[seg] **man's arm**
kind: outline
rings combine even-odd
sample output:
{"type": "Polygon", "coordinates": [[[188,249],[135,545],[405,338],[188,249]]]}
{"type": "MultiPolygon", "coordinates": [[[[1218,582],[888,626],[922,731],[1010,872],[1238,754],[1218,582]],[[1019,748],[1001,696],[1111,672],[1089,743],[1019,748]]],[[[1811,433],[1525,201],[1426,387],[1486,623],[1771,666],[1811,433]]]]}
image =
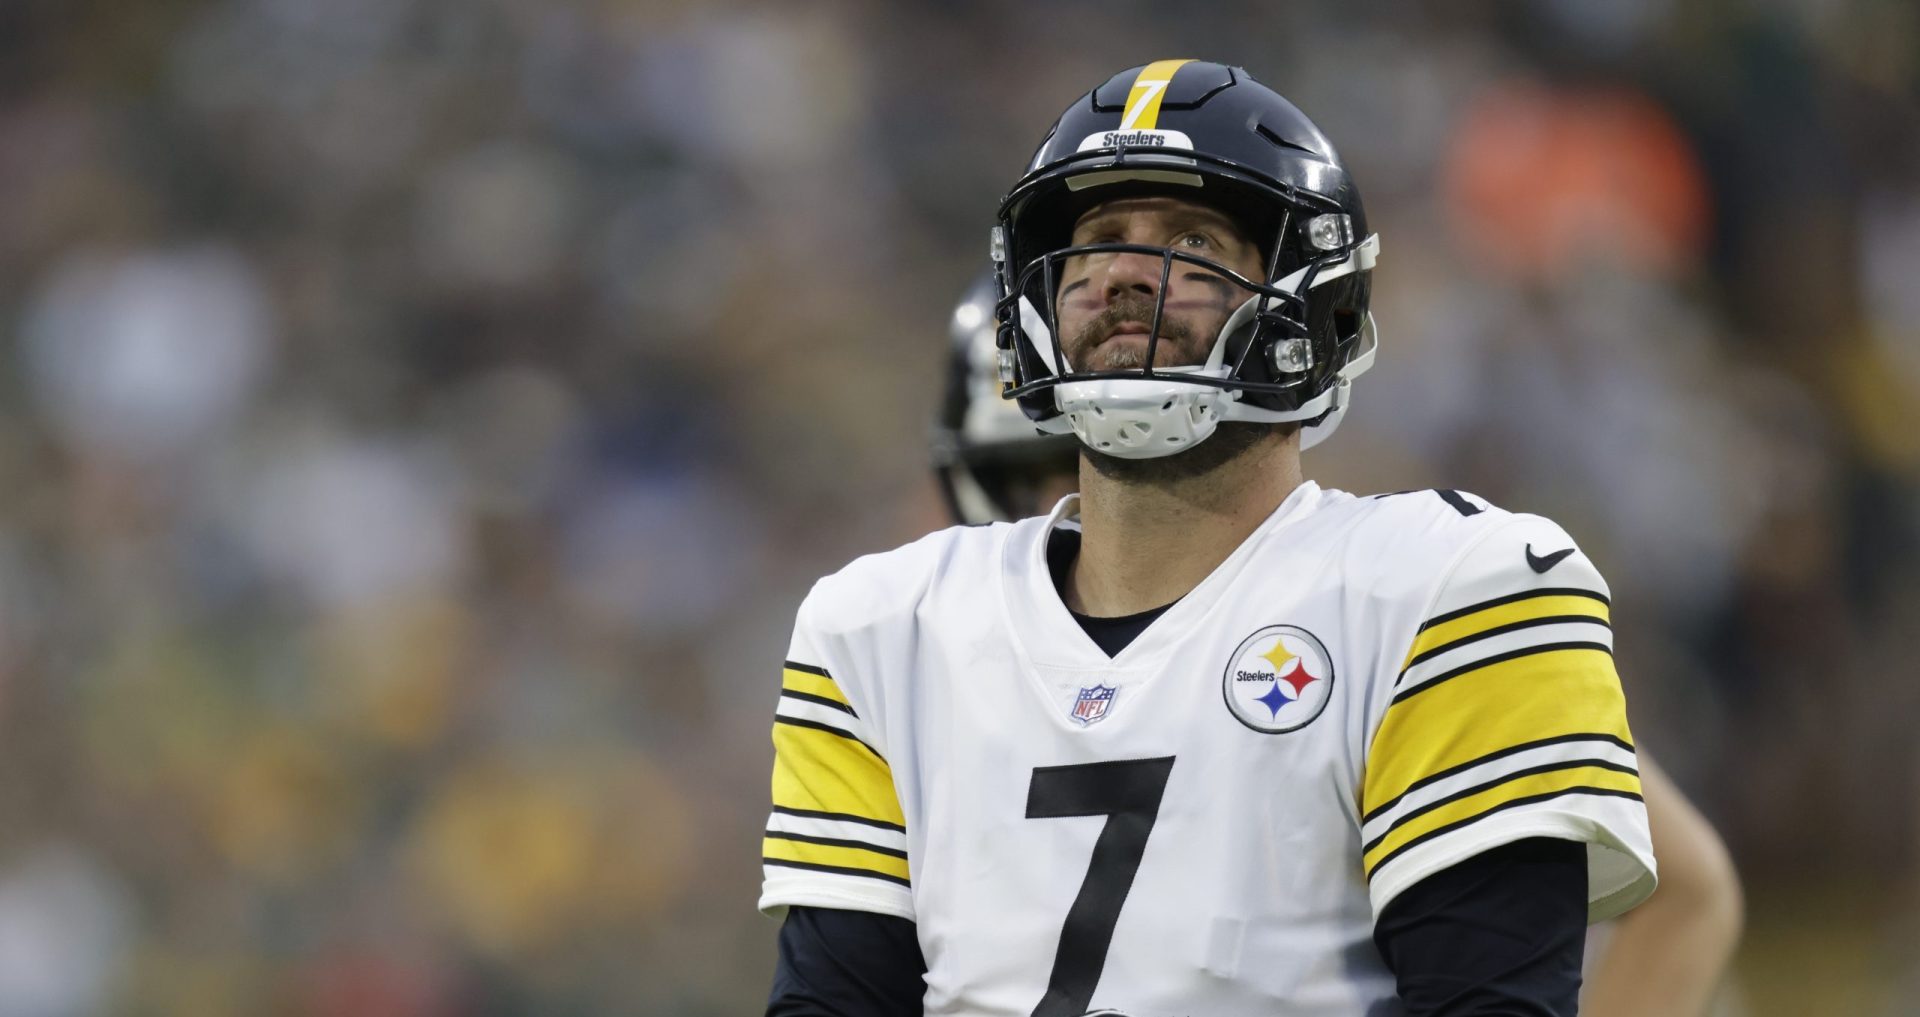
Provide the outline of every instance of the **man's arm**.
{"type": "Polygon", "coordinates": [[[778,960],[766,1017],[918,1017],[922,1012],[925,966],[913,922],[892,916],[856,911],[798,906],[790,908],[780,931],[778,960]]]}
{"type": "MultiPolygon", "coordinates": [[[[1397,978],[1398,991],[1411,1017],[1468,1017],[1472,1015],[1572,1016],[1577,1002],[1586,918],[1586,865],[1584,845],[1569,841],[1530,839],[1498,847],[1424,879],[1392,902],[1376,925],[1375,941],[1397,978]]],[[[915,1017],[922,1012],[925,966],[913,923],[896,917],[827,908],[792,907],[779,935],[779,958],[766,1017],[915,1017]]]]}
{"type": "MultiPolygon", "coordinates": [[[[1376,909],[1375,939],[1411,1012],[1427,1015],[1567,1015],[1577,1011],[1585,924],[1618,914],[1643,900],[1654,887],[1653,857],[1624,700],[1612,658],[1611,598],[1600,573],[1559,526],[1537,516],[1495,517],[1493,528],[1470,532],[1421,612],[1397,671],[1382,669],[1377,722],[1364,756],[1360,798],[1362,862],[1376,909]]],[[[1469,521],[1490,510],[1468,503],[1458,514],[1469,521]]],[[[1437,529],[1451,521],[1435,511],[1437,529]]]]}
{"type": "Polygon", "coordinates": [[[801,609],[782,675],[772,734],[775,752],[771,788],[772,805],[762,846],[764,880],[759,908],[784,918],[779,940],[780,961],[766,1013],[780,1017],[887,1017],[919,1013],[921,963],[914,928],[905,821],[877,726],[864,711],[857,673],[835,674],[815,617],[817,588],[801,609]]]}
{"type": "Polygon", "coordinates": [[[1587,912],[1587,866],[1585,845],[1572,841],[1534,837],[1496,847],[1429,876],[1407,889],[1388,905],[1375,925],[1374,940],[1396,981],[1397,991],[1410,1017],[1570,1017],[1577,1012],[1587,912]]]}
{"type": "Polygon", "coordinates": [[[1586,1002],[1590,1017],[1696,1017],[1705,1011],[1722,979],[1740,933],[1744,909],[1738,877],[1717,834],[1671,781],[1642,753],[1641,774],[1655,853],[1662,874],[1659,887],[1649,900],[1617,921],[1611,938],[1598,960],[1586,1002]]]}

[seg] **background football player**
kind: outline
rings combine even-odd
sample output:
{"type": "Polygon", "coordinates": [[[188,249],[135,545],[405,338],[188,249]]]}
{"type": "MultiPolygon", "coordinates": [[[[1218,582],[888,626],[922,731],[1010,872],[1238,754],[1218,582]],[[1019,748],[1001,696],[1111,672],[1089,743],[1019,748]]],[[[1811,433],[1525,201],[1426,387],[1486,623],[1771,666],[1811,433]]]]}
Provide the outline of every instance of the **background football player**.
{"type": "MultiPolygon", "coordinates": [[[[1590,1017],[1696,1017],[1705,1012],[1723,978],[1739,936],[1743,904],[1739,881],[1720,837],[1675,783],[1642,750],[1639,755],[1640,776],[1661,884],[1643,904],[1603,928],[1588,953],[1582,1011],[1590,1017]]],[[[1077,487],[1081,446],[1070,437],[1038,431],[1015,402],[1002,398],[997,363],[994,277],[986,272],[972,282],[952,312],[949,329],[950,353],[940,414],[933,427],[933,465],[955,525],[1005,523],[1045,512],[1077,487]]]]}
{"type": "Polygon", "coordinates": [[[1360,498],[1302,479],[1299,452],[1333,434],[1379,344],[1368,302],[1378,246],[1351,178],[1327,139],[1297,108],[1238,69],[1183,59],[1122,71],[1063,113],[1001,208],[993,245],[999,282],[997,365],[1025,414],[1048,433],[1072,433],[1086,449],[1077,497],[1012,526],[954,528],[854,564],[817,584],[799,611],[775,723],[774,809],[765,834],[763,909],[786,914],[770,1014],[1079,1014],[1101,1007],[1137,1014],[1574,1013],[1586,922],[1621,915],[1653,892],[1654,865],[1635,756],[1612,656],[1607,585],[1560,527],[1452,490],[1360,498]]]}
{"type": "Polygon", "coordinates": [[[930,442],[936,479],[954,523],[965,526],[1011,521],[1043,513],[1078,487],[1079,443],[1072,434],[1048,434],[1038,431],[1016,404],[1000,397],[1004,386],[999,377],[995,309],[999,297],[998,284],[991,273],[975,279],[955,307],[949,323],[949,352],[945,387],[930,442]]]}

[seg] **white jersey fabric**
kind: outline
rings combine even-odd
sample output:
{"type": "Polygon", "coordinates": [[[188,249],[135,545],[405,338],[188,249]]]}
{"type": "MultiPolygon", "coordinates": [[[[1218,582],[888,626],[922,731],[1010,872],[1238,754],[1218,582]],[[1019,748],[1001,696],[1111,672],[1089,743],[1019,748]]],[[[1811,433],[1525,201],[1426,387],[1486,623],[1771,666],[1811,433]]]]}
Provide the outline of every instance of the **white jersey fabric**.
{"type": "Polygon", "coordinates": [[[1359,497],[1307,483],[1298,488],[1222,565],[1111,659],[1091,641],[1060,600],[1045,560],[1048,533],[1075,524],[1073,496],[1046,518],[939,532],[893,552],[865,557],[816,585],[799,612],[774,728],[776,759],[760,907],[775,915],[791,904],[865,910],[914,920],[927,967],[926,1014],[1065,1017],[1108,1007],[1134,1017],[1346,1017],[1400,1013],[1392,979],[1370,938],[1380,910],[1417,880],[1492,847],[1535,836],[1587,844],[1591,920],[1616,916],[1653,891],[1654,866],[1630,734],[1613,661],[1606,583],[1558,525],[1448,490],[1359,497]]]}

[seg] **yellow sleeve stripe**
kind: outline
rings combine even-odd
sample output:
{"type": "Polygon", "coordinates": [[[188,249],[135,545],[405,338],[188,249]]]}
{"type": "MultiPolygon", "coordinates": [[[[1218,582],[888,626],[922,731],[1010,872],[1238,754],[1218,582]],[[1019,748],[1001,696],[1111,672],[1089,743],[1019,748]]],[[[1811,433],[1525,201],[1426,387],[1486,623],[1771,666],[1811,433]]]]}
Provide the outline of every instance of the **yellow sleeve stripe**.
{"type": "Polygon", "coordinates": [[[1600,594],[1580,589],[1541,589],[1482,603],[1434,618],[1421,627],[1407,655],[1402,670],[1427,657],[1460,644],[1521,628],[1564,621],[1597,621],[1603,624],[1610,623],[1609,604],[1600,594]]]}
{"type": "Polygon", "coordinates": [[[1363,787],[1362,812],[1367,815],[1406,792],[1414,783],[1485,756],[1529,742],[1575,734],[1609,737],[1631,744],[1623,697],[1610,653],[1602,645],[1560,645],[1534,648],[1473,665],[1472,669],[1405,690],[1388,708],[1370,748],[1363,787]]]}
{"type": "Polygon", "coordinates": [[[1409,810],[1396,818],[1393,823],[1363,844],[1363,853],[1371,854],[1411,824],[1428,829],[1427,818],[1434,813],[1448,810],[1450,806],[1500,787],[1519,784],[1530,779],[1560,772],[1590,769],[1606,770],[1637,777],[1638,771],[1633,765],[1599,757],[1547,761],[1534,766],[1499,774],[1462,788],[1409,810]]]}
{"type": "Polygon", "coordinates": [[[851,705],[839,687],[824,670],[787,661],[782,673],[782,692],[798,694],[796,698],[803,698],[818,702],[824,700],[830,705],[835,705],[849,713],[853,712],[851,705]]]}
{"type": "Polygon", "coordinates": [[[763,841],[763,860],[766,864],[841,874],[877,878],[910,886],[909,869],[905,853],[848,841],[769,834],[763,841]]]}
{"type": "Polygon", "coordinates": [[[794,718],[777,718],[772,731],[776,754],[772,783],[772,802],[776,808],[815,813],[830,813],[904,829],[904,820],[887,763],[869,747],[846,732],[794,718]]]}
{"type": "Polygon", "coordinates": [[[1602,795],[1640,799],[1640,779],[1632,770],[1594,760],[1548,771],[1519,776],[1476,789],[1410,816],[1364,850],[1363,859],[1368,879],[1383,865],[1410,848],[1469,825],[1495,812],[1577,794],[1602,795]]]}
{"type": "MultiPolygon", "coordinates": [[[[1389,711],[1396,704],[1427,692],[1451,680],[1476,673],[1487,668],[1517,659],[1564,651],[1591,651],[1611,656],[1612,650],[1610,644],[1583,640],[1570,640],[1556,642],[1525,645],[1499,653],[1473,659],[1452,669],[1423,677],[1413,684],[1401,686],[1389,702],[1389,711]]],[[[1406,677],[1403,671],[1401,681],[1406,677]]]]}
{"type": "Polygon", "coordinates": [[[780,725],[820,731],[844,739],[860,747],[877,758],[883,759],[878,752],[852,732],[835,724],[810,718],[777,714],[775,718],[776,736],[780,725]]]}
{"type": "Polygon", "coordinates": [[[1375,805],[1362,816],[1362,823],[1369,823],[1395,806],[1407,795],[1425,787],[1484,765],[1522,753],[1555,745],[1583,742],[1609,744],[1630,753],[1636,750],[1631,743],[1616,737],[1594,732],[1580,732],[1533,740],[1498,750],[1416,780],[1400,795],[1375,805]]]}
{"type": "Polygon", "coordinates": [[[1121,130],[1152,130],[1156,128],[1158,115],[1164,95],[1178,69],[1192,60],[1189,59],[1155,61],[1144,67],[1136,77],[1128,95],[1120,126],[1121,130]]]}

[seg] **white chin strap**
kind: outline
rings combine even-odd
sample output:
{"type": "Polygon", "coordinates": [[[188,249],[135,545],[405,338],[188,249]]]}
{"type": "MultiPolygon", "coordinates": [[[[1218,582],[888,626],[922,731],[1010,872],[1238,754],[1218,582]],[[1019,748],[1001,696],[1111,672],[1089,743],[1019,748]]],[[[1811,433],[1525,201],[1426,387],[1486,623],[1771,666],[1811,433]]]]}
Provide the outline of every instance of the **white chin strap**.
{"type": "Polygon", "coordinates": [[[1302,450],[1311,449],[1331,436],[1340,424],[1350,405],[1353,380],[1363,374],[1373,366],[1378,347],[1377,323],[1370,311],[1363,320],[1357,349],[1338,373],[1335,382],[1326,393],[1311,402],[1318,403],[1326,399],[1329,410],[1325,418],[1317,424],[1304,426],[1302,430],[1302,450]]]}
{"type": "MultiPolygon", "coordinates": [[[[1155,377],[1104,379],[1060,384],[1053,389],[1061,416],[1037,425],[1048,433],[1073,432],[1088,448],[1120,458],[1145,459],[1175,454],[1208,438],[1222,421],[1281,422],[1309,420],[1326,414],[1319,424],[1303,427],[1302,449],[1312,448],[1333,435],[1351,402],[1352,381],[1372,367],[1378,349],[1377,326],[1370,312],[1362,321],[1358,346],[1326,391],[1293,410],[1266,410],[1243,403],[1239,391],[1180,381],[1180,375],[1226,378],[1228,371],[1223,365],[1228,336],[1253,320],[1260,297],[1250,297],[1226,320],[1204,365],[1160,369],[1155,377]]],[[[1315,286],[1375,266],[1379,242],[1377,233],[1356,246],[1353,255],[1341,263],[1324,267],[1316,277],[1315,286]]],[[[1055,357],[1044,319],[1024,297],[1020,304],[1023,332],[1038,354],[1060,373],[1067,373],[1055,357]]],[[[1303,269],[1275,283],[1280,288],[1295,292],[1307,270],[1303,269]]]]}

